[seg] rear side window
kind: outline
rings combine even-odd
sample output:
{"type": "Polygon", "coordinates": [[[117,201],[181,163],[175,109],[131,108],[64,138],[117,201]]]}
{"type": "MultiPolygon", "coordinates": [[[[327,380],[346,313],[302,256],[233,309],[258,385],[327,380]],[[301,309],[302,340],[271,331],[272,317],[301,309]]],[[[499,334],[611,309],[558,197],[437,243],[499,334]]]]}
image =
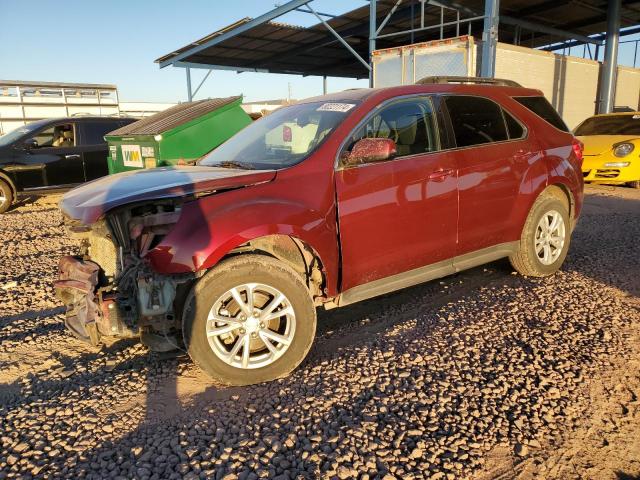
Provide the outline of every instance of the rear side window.
{"type": "Polygon", "coordinates": [[[84,145],[97,145],[106,143],[103,136],[119,127],[118,123],[114,122],[84,122],[80,124],[82,143],[84,145]]]}
{"type": "Polygon", "coordinates": [[[464,147],[508,140],[509,139],[501,107],[489,99],[479,97],[462,95],[446,97],[445,102],[451,121],[457,147],[464,147]]]}
{"type": "Polygon", "coordinates": [[[569,129],[558,113],[545,97],[539,96],[528,96],[526,97],[514,97],[514,99],[534,113],[549,123],[556,128],[569,133],[569,129]]]}

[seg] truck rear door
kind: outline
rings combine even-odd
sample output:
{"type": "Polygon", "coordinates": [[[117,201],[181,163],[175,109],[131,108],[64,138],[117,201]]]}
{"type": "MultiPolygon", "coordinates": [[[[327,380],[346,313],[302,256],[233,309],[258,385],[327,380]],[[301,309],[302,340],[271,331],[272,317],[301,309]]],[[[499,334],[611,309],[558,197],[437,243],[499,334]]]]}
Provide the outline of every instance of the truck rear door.
{"type": "Polygon", "coordinates": [[[90,181],[108,174],[108,168],[107,159],[108,151],[107,144],[103,137],[120,126],[120,125],[113,120],[96,120],[94,121],[85,121],[79,124],[80,136],[80,142],[83,160],[85,181],[90,181]]]}

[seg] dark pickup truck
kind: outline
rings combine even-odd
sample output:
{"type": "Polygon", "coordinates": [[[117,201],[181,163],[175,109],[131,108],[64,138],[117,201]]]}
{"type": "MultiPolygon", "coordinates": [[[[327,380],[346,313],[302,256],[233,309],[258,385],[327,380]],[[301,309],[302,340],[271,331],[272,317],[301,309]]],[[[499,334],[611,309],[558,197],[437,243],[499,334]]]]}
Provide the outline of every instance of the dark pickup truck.
{"type": "Polygon", "coordinates": [[[21,194],[33,195],[65,190],[108,174],[107,153],[107,145],[103,137],[107,133],[135,121],[131,118],[89,117],[71,117],[36,121],[12,131],[0,138],[0,213],[6,212],[21,194]]]}

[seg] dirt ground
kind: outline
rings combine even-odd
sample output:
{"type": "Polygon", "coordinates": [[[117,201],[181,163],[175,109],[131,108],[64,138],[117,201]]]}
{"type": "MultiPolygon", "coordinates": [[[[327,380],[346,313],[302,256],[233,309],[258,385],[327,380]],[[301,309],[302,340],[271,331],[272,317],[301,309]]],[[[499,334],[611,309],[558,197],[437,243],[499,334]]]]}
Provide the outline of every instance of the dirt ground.
{"type": "Polygon", "coordinates": [[[0,220],[0,479],[7,478],[329,478],[565,479],[640,480],[640,190],[587,186],[584,210],[562,272],[543,280],[520,278],[505,260],[339,310],[319,312],[318,337],[308,359],[288,378],[253,387],[225,388],[215,385],[181,353],[158,355],[131,341],[117,341],[100,349],[89,348],[68,334],[62,326],[63,311],[51,288],[59,256],[74,252],[75,243],[66,236],[53,198],[25,202],[0,220]]]}

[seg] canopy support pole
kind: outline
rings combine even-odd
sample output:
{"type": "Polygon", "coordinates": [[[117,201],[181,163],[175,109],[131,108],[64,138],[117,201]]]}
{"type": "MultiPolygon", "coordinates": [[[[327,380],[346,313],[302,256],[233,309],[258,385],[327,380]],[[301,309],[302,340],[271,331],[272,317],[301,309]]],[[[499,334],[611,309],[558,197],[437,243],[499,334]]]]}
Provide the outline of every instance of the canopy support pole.
{"type": "Polygon", "coordinates": [[[189,102],[191,102],[193,98],[192,91],[191,77],[190,68],[188,67],[184,70],[186,70],[187,91],[187,98],[189,102]]]}
{"type": "Polygon", "coordinates": [[[213,70],[209,69],[201,81],[198,86],[192,94],[192,98],[196,96],[196,95],[207,79],[213,70]]]}
{"type": "Polygon", "coordinates": [[[493,78],[495,75],[495,66],[499,21],[499,0],[485,0],[484,28],[482,36],[483,40],[481,64],[481,76],[487,78],[493,78]]]}
{"type": "Polygon", "coordinates": [[[613,111],[615,99],[617,62],[621,19],[621,0],[609,0],[607,14],[607,27],[603,68],[601,88],[599,96],[600,101],[598,111],[600,113],[609,113],[613,111]]]}

